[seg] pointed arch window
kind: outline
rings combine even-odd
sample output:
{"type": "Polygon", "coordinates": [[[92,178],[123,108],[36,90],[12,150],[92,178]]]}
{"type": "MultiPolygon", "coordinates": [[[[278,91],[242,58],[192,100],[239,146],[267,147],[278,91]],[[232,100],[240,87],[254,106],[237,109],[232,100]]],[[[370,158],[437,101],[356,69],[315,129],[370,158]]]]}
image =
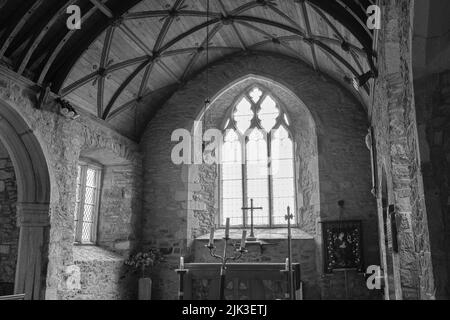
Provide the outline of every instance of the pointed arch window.
{"type": "MultiPolygon", "coordinates": [[[[250,206],[250,199],[254,199],[254,205],[263,209],[254,211],[254,225],[258,227],[272,227],[283,226],[287,224],[285,218],[287,206],[291,207],[291,212],[296,212],[295,203],[294,143],[289,128],[289,119],[282,107],[269,91],[259,86],[253,86],[239,97],[225,120],[220,181],[221,202],[220,219],[220,224],[224,226],[226,218],[230,218],[230,224],[235,227],[245,227],[250,225],[250,212],[244,212],[241,208],[250,206]]],[[[290,223],[296,223],[296,216],[290,223]]]]}

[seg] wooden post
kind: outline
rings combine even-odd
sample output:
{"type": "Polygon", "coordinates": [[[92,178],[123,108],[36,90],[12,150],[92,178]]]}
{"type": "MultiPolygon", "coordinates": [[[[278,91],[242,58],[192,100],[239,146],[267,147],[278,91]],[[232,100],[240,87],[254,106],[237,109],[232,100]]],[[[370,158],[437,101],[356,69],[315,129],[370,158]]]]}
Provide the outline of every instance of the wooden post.
{"type": "Polygon", "coordinates": [[[39,300],[42,296],[41,291],[43,269],[42,271],[45,238],[44,238],[46,229],[49,225],[49,204],[26,204],[22,203],[17,205],[17,223],[20,228],[18,255],[16,269],[14,294],[25,294],[25,300],[39,300]]]}

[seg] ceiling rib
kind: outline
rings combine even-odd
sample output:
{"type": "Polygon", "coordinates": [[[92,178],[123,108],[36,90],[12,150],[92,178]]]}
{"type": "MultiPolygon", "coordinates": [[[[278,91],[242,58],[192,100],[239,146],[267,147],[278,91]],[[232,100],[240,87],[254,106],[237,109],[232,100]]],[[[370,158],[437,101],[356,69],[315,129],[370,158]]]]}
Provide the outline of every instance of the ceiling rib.
{"type": "Polygon", "coordinates": [[[102,119],[106,120],[107,117],[116,101],[125,89],[131,82],[147,65],[151,63],[153,64],[155,62],[153,58],[150,57],[145,61],[138,66],[125,80],[114,94],[105,109],[102,116],[102,119]]]}
{"type": "Polygon", "coordinates": [[[115,29],[116,27],[113,25],[108,28],[108,29],[106,34],[102,52],[100,63],[99,72],[99,76],[97,94],[97,113],[100,118],[102,114],[104,106],[104,94],[105,78],[106,76],[104,72],[107,66],[110,51],[115,29]]]}
{"type": "Polygon", "coordinates": [[[218,23],[218,24],[214,26],[212,30],[206,36],[204,40],[201,44],[197,51],[189,62],[185,69],[185,70],[181,78],[183,82],[185,80],[186,80],[192,68],[198,60],[203,52],[206,50],[209,50],[209,45],[211,45],[207,42],[214,38],[215,35],[222,29],[223,25],[222,23],[218,23]]]}
{"type": "Polygon", "coordinates": [[[152,69],[154,65],[155,64],[151,64],[147,66],[144,72],[143,79],[142,79],[137,98],[140,99],[142,98],[145,92],[145,89],[148,83],[152,69]]]}
{"type": "MultiPolygon", "coordinates": [[[[70,45],[75,51],[74,58],[62,59],[64,52],[72,52],[66,44],[76,32],[68,31],[62,39],[55,41],[55,47],[50,49],[48,55],[37,51],[48,32],[65,12],[65,7],[78,0],[65,0],[64,5],[53,15],[49,17],[43,29],[39,29],[31,41],[18,64],[18,72],[23,74],[28,66],[33,66],[33,70],[38,69],[37,74],[38,84],[54,80],[54,88],[60,89],[61,95],[66,96],[92,80],[98,80],[97,101],[98,114],[107,119],[114,104],[131,81],[145,68],[137,96],[138,100],[144,95],[153,69],[157,65],[171,78],[177,82],[186,80],[191,73],[193,67],[201,56],[204,45],[198,47],[169,50],[175,44],[198,31],[213,25],[213,32],[209,35],[210,39],[226,25],[230,26],[230,31],[236,35],[240,48],[224,47],[210,47],[209,50],[246,50],[248,46],[235,23],[249,27],[270,39],[255,44],[248,48],[256,48],[272,41],[299,55],[288,43],[292,41],[303,41],[309,44],[313,53],[313,65],[318,66],[318,60],[315,50],[323,50],[333,63],[348,69],[354,75],[358,75],[354,67],[330,45],[342,45],[345,40],[324,12],[330,15],[349,30],[362,45],[362,49],[352,44],[346,43],[351,48],[346,50],[362,74],[363,66],[358,58],[366,54],[370,65],[372,34],[363,21],[365,13],[363,3],[354,3],[350,0],[341,0],[331,1],[313,0],[299,1],[303,7],[306,26],[305,30],[293,19],[277,7],[275,1],[265,0],[254,0],[228,12],[222,0],[216,0],[220,7],[220,12],[208,12],[182,9],[184,0],[177,0],[171,9],[128,13],[127,10],[141,1],[135,0],[123,5],[116,0],[88,0],[94,5],[82,16],[82,22],[88,21],[99,9],[110,20],[119,19],[109,22],[105,30],[105,21],[100,25],[96,26],[90,36],[76,46],[70,45]],[[87,48],[91,40],[100,30],[106,33],[99,70],[85,76],[66,87],[61,89],[64,79],[81,56],[79,50],[87,48]],[[148,55],[123,61],[112,65],[108,65],[108,58],[113,36],[108,40],[108,34],[112,35],[113,23],[140,48],[148,55]],[[164,18],[164,24],[156,40],[153,50],[123,22],[127,20],[153,18],[155,17],[164,18]],[[135,65],[139,66],[126,78],[103,111],[104,97],[105,77],[112,72],[135,65]],[[197,17],[205,17],[209,15],[213,19],[206,23],[202,23],[176,36],[165,43],[168,32],[175,18],[186,16],[197,17]],[[327,24],[337,34],[338,40],[312,34],[306,2],[324,19],[327,24]],[[193,52],[195,54],[184,71],[181,79],[160,59],[193,52]],[[257,7],[267,8],[284,19],[286,24],[251,15],[246,17],[243,13],[257,7]],[[274,37],[262,29],[254,26],[257,24],[269,26],[291,32],[293,36],[274,37]],[[47,60],[40,60],[47,55],[47,60]],[[114,4],[106,6],[106,2],[114,4]]],[[[0,56],[5,55],[9,48],[26,24],[28,20],[44,1],[36,0],[21,20],[14,24],[13,28],[4,32],[0,49],[0,56]]]]}
{"type": "MultiPolygon", "coordinates": [[[[123,17],[124,20],[147,19],[145,18],[160,18],[168,16],[172,12],[169,10],[153,10],[151,11],[136,12],[125,14],[123,17]]],[[[189,10],[179,10],[175,13],[177,17],[205,17],[207,16],[206,12],[201,11],[189,10]]],[[[214,12],[210,12],[210,17],[220,18],[222,14],[214,12]]]]}
{"type": "Polygon", "coordinates": [[[112,19],[114,16],[113,12],[107,7],[104,3],[97,0],[88,0],[104,14],[109,18],[112,19]]]}
{"type": "MultiPolygon", "coordinates": [[[[162,46],[160,50],[160,55],[163,52],[175,43],[187,36],[205,27],[205,25],[200,25],[184,33],[173,39],[163,46],[162,46]]],[[[231,15],[238,14],[251,9],[255,7],[262,6],[266,6],[270,2],[258,0],[246,4],[232,11],[231,15]]],[[[128,14],[124,17],[132,18],[143,17],[138,13],[134,13],[132,14],[128,14]]],[[[215,18],[208,23],[213,24],[221,20],[219,18],[215,18]]],[[[164,12],[167,14],[170,10],[168,11],[159,11],[159,16],[164,12]]],[[[154,15],[147,12],[146,15],[149,16],[154,15]]],[[[319,1],[312,1],[317,5],[319,1]]],[[[176,15],[179,16],[180,12],[176,12],[176,15]]],[[[230,18],[234,19],[237,18],[233,16],[230,18]]],[[[242,17],[236,17],[240,19],[242,17]]],[[[194,14],[199,14],[198,12],[194,14]]],[[[215,15],[218,16],[218,14],[215,15]]],[[[361,36],[361,34],[358,35],[361,36]]]]}
{"type": "MultiPolygon", "coordinates": [[[[242,36],[239,31],[236,27],[234,23],[231,23],[231,25],[232,29],[238,40],[242,49],[242,50],[246,50],[247,45],[246,44],[242,36]]],[[[217,0],[220,6],[222,14],[224,18],[228,18],[228,14],[229,15],[224,4],[222,0],[217,0]]]]}
{"type": "Polygon", "coordinates": [[[135,34],[125,23],[125,21],[123,21],[119,26],[120,30],[131,40],[144,52],[148,54],[152,52],[152,50],[135,34]]]}
{"type": "MultiPolygon", "coordinates": [[[[302,13],[305,21],[306,27],[306,34],[308,38],[311,37],[312,33],[311,29],[310,18],[308,13],[308,9],[305,2],[304,1],[299,5],[301,5],[302,13]]],[[[318,71],[319,67],[317,59],[316,49],[314,43],[312,42],[308,45],[310,45],[311,54],[312,58],[312,63],[314,70],[318,71]]]]}
{"type": "MultiPolygon", "coordinates": [[[[346,39],[344,37],[341,33],[336,27],[328,18],[324,13],[315,6],[311,4],[311,7],[325,22],[335,33],[336,35],[340,40],[340,41],[341,46],[343,42],[346,42],[347,44],[350,48],[350,52],[352,57],[354,61],[357,65],[361,73],[364,73],[364,71],[358,59],[357,59],[355,51],[361,54],[365,54],[364,50],[361,49],[351,43],[346,39]]],[[[327,41],[331,41],[335,39],[327,39],[329,40],[324,40],[327,41]]]]}
{"type": "Polygon", "coordinates": [[[260,46],[264,44],[271,43],[277,44],[282,46],[289,51],[291,51],[296,57],[300,57],[298,53],[292,48],[288,46],[282,41],[282,37],[275,37],[270,34],[267,32],[257,27],[245,22],[236,22],[239,24],[256,32],[260,34],[261,34],[269,40],[258,44],[260,46]]]}
{"type": "MultiPolygon", "coordinates": [[[[264,25],[268,25],[279,28],[300,36],[300,40],[313,42],[323,50],[330,53],[344,64],[350,66],[349,70],[356,76],[358,75],[354,68],[332,49],[315,38],[307,38],[300,30],[277,22],[259,18],[250,16],[235,16],[237,17],[232,17],[233,21],[242,24],[246,22],[256,22],[264,25]]],[[[160,52],[164,51],[190,35],[213,24],[221,22],[221,19],[214,19],[196,26],[174,38],[161,47],[160,52]]],[[[148,57],[137,57],[112,66],[105,71],[110,72],[136,64],[147,58],[148,57]]],[[[68,91],[74,91],[74,86],[83,85],[87,82],[82,81],[83,77],[80,82],[77,81],[62,90],[63,94],[66,95],[68,91]]],[[[95,78],[99,74],[93,73],[89,79],[95,78]]],[[[246,24],[246,26],[250,26],[252,28],[256,28],[250,24],[246,24]]],[[[333,41],[335,39],[328,39],[329,41],[333,41]]]]}

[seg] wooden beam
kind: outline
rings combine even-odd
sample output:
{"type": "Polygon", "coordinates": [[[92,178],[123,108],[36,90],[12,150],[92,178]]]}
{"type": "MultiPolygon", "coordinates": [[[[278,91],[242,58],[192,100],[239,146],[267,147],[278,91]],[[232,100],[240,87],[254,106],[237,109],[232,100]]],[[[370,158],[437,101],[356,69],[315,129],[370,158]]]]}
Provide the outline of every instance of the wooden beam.
{"type": "Polygon", "coordinates": [[[336,0],[336,2],[346,9],[346,11],[350,13],[353,16],[354,20],[358,22],[362,28],[368,35],[368,36],[372,38],[372,33],[368,28],[366,23],[367,19],[366,10],[359,10],[360,15],[357,13],[359,8],[360,9],[362,8],[358,6],[357,6],[355,2],[357,1],[346,1],[336,0]]]}
{"type": "Polygon", "coordinates": [[[158,52],[162,45],[163,41],[164,41],[169,30],[175,18],[178,13],[177,10],[181,7],[184,2],[184,0],[177,0],[169,13],[157,38],[154,45],[153,52],[158,52]]]}
{"type": "Polygon", "coordinates": [[[216,23],[220,22],[222,20],[217,18],[209,21],[196,26],[177,36],[171,40],[166,43],[163,47],[161,47],[159,51],[162,52],[168,49],[174,45],[188,36],[196,32],[216,23]]]}
{"type": "MultiPolygon", "coordinates": [[[[305,33],[306,35],[307,31],[303,29],[300,25],[289,16],[283,12],[275,6],[271,4],[268,5],[268,6],[272,11],[276,13],[280,16],[285,20],[289,22],[296,28],[300,30],[304,33],[305,33]]],[[[304,4],[304,2],[301,3],[304,4]]]]}
{"type": "MultiPolygon", "coordinates": [[[[49,70],[58,55],[66,44],[76,32],[78,30],[70,30],[52,51],[39,76],[37,83],[40,85],[42,85],[49,70]]],[[[81,21],[82,24],[87,20],[97,11],[97,7],[93,6],[90,10],[86,12],[86,14],[82,16],[81,21]]],[[[102,0],[105,2],[108,0],[102,0]]]]}
{"type": "Polygon", "coordinates": [[[27,65],[33,54],[49,30],[58,20],[62,16],[66,13],[66,8],[71,5],[75,4],[78,0],[69,0],[64,2],[62,7],[57,11],[47,23],[44,27],[34,39],[27,51],[24,58],[23,58],[17,71],[21,75],[22,75],[27,65]]]}
{"type": "MultiPolygon", "coordinates": [[[[154,11],[146,11],[129,13],[123,16],[124,21],[125,20],[141,19],[152,18],[165,17],[170,14],[170,10],[158,10],[154,11]]],[[[205,17],[207,16],[206,12],[202,11],[188,10],[180,10],[176,12],[178,17],[205,17]]],[[[209,17],[220,18],[222,14],[215,12],[210,12],[209,17]]]]}
{"type": "MultiPolygon", "coordinates": [[[[305,21],[306,29],[306,35],[309,39],[310,38],[312,34],[310,20],[308,10],[305,1],[301,2],[302,13],[305,21]]],[[[311,54],[312,58],[312,64],[314,68],[315,71],[318,71],[319,68],[317,58],[315,46],[313,42],[311,42],[310,45],[311,54]]]]}
{"type": "Polygon", "coordinates": [[[190,71],[195,64],[198,60],[203,52],[206,52],[206,46],[209,46],[209,43],[206,43],[209,41],[218,33],[223,26],[223,24],[219,23],[212,29],[201,44],[199,48],[203,48],[198,50],[197,51],[189,62],[185,69],[181,78],[183,82],[187,77],[189,75],[190,71]]]}
{"type": "Polygon", "coordinates": [[[64,88],[59,93],[61,97],[65,97],[66,96],[75,90],[81,87],[89,82],[94,80],[100,76],[98,71],[96,71],[92,73],[85,76],[71,84],[64,88]]]}
{"type": "MultiPolygon", "coordinates": [[[[237,38],[242,49],[245,50],[247,46],[242,36],[239,31],[234,24],[233,22],[231,25],[231,27],[232,29],[237,38]]],[[[217,0],[220,6],[222,14],[226,19],[229,15],[224,4],[222,0],[217,0]]]]}
{"type": "Polygon", "coordinates": [[[146,68],[142,79],[139,91],[137,96],[139,100],[144,95],[145,89],[147,85],[152,71],[154,66],[154,64],[149,64],[146,68]]]}
{"type": "Polygon", "coordinates": [[[125,20],[119,27],[124,34],[129,38],[145,53],[149,55],[153,54],[152,53],[152,51],[133,31],[125,24],[125,20]]]}
{"type": "Polygon", "coordinates": [[[108,120],[112,119],[121,113],[130,108],[136,103],[137,103],[138,99],[137,100],[136,98],[132,100],[117,108],[109,114],[107,118],[104,120],[108,120]]]}
{"type": "Polygon", "coordinates": [[[161,30],[155,42],[155,44],[153,50],[155,52],[159,51],[170,27],[172,24],[174,19],[171,17],[167,17],[165,20],[161,30]]]}
{"type": "Polygon", "coordinates": [[[33,5],[26,12],[25,14],[19,21],[12,30],[7,37],[5,41],[0,49],[0,57],[4,56],[9,46],[25,24],[27,23],[30,18],[41,5],[42,4],[44,0],[38,0],[33,3],[33,5]]]}
{"type": "MultiPolygon", "coordinates": [[[[340,46],[344,40],[349,45],[350,49],[350,53],[353,59],[358,66],[359,69],[362,74],[364,72],[362,67],[355,54],[356,51],[359,54],[365,54],[364,50],[348,42],[341,33],[336,27],[328,18],[323,12],[323,11],[319,9],[315,6],[311,4],[311,7],[326,23],[333,31],[338,37],[340,40],[340,46]]],[[[335,39],[327,39],[323,37],[317,36],[315,36],[316,39],[324,41],[329,41],[331,42],[335,39]]],[[[335,40],[335,41],[339,41],[339,40],[335,40]]]]}
{"type": "Polygon", "coordinates": [[[99,70],[100,72],[100,78],[98,79],[97,98],[97,113],[100,118],[103,114],[104,102],[104,96],[105,78],[106,74],[103,73],[106,69],[110,52],[113,37],[114,33],[116,27],[113,25],[108,28],[105,38],[102,52],[101,57],[99,70]]]}
{"type": "MultiPolygon", "coordinates": [[[[111,24],[111,19],[109,19],[105,16],[96,20],[89,31],[84,33],[82,38],[78,42],[72,41],[65,45],[63,49],[52,64],[48,72],[47,77],[52,84],[52,88],[54,92],[60,92],[63,85],[66,79],[77,62],[85,51],[111,24]]],[[[117,2],[114,10],[115,17],[120,17],[142,0],[129,0],[117,2]]]]}
{"type": "Polygon", "coordinates": [[[125,80],[120,86],[114,94],[106,107],[102,116],[102,119],[105,120],[108,118],[109,113],[110,113],[112,108],[119,97],[126,88],[137,75],[149,64],[154,62],[153,58],[149,58],[138,66],[125,80]]]}
{"type": "Polygon", "coordinates": [[[354,20],[354,16],[336,1],[310,0],[308,0],[310,4],[314,5],[328,14],[335,19],[350,31],[358,40],[368,52],[372,52],[372,43],[373,39],[371,35],[367,33],[366,28],[361,26],[359,22],[354,20]]]}
{"type": "Polygon", "coordinates": [[[113,12],[107,7],[104,3],[97,0],[88,0],[104,14],[109,18],[112,19],[114,16],[113,12]]]}
{"type": "Polygon", "coordinates": [[[180,79],[178,79],[178,78],[173,72],[162,60],[158,60],[157,63],[157,65],[167,73],[175,82],[180,83],[181,83],[180,79]]]}

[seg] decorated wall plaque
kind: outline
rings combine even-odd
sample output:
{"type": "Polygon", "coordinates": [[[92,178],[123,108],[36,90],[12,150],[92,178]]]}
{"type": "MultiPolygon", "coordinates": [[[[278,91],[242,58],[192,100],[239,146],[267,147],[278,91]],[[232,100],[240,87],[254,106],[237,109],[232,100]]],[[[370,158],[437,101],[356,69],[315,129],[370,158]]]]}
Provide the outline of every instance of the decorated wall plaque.
{"type": "Polygon", "coordinates": [[[359,271],[363,270],[362,237],[362,230],[361,221],[333,221],[329,222],[324,222],[322,225],[324,249],[324,253],[325,273],[331,273],[334,271],[351,269],[359,271]]]}

